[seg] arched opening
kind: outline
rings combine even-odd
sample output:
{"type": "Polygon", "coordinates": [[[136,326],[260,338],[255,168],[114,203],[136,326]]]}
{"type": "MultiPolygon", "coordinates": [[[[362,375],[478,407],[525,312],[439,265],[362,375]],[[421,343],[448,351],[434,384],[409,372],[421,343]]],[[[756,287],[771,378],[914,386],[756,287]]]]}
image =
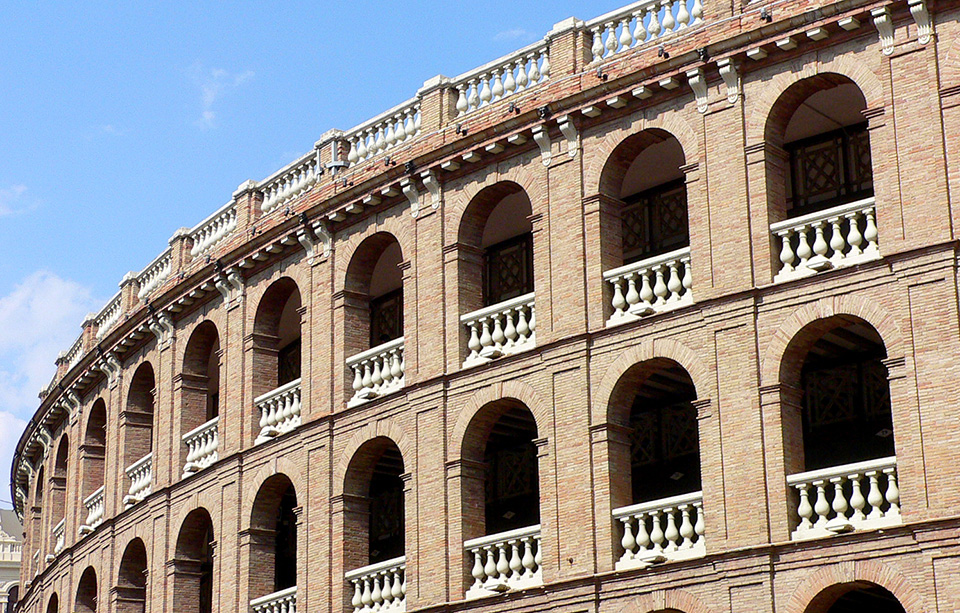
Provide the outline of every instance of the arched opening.
{"type": "Polygon", "coordinates": [[[217,460],[219,411],[220,403],[220,369],[221,354],[218,329],[212,321],[204,321],[195,328],[188,340],[184,354],[183,367],[180,377],[180,434],[184,444],[181,448],[181,464],[184,468],[184,477],[209,466],[217,460]]]}
{"type": "Polygon", "coordinates": [[[261,485],[254,502],[250,523],[251,541],[249,551],[249,594],[257,601],[274,598],[287,598],[291,592],[295,595],[297,583],[297,560],[298,506],[296,490],[287,475],[279,474],[270,477],[261,485]]]}
{"type": "Polygon", "coordinates": [[[44,466],[41,465],[38,471],[34,485],[33,492],[33,504],[28,516],[29,518],[29,526],[25,526],[25,539],[22,549],[24,551],[29,551],[34,550],[34,543],[39,543],[38,549],[44,549],[41,534],[44,518],[43,508],[44,500],[45,476],[44,466]]]}
{"type": "Polygon", "coordinates": [[[105,401],[101,397],[92,405],[84,433],[84,441],[80,448],[80,455],[83,484],[82,491],[83,497],[83,504],[86,510],[86,519],[81,529],[81,533],[91,532],[102,522],[104,510],[104,496],[106,433],[107,414],[105,401]]]}
{"type": "Polygon", "coordinates": [[[58,595],[55,593],[51,595],[51,596],[46,609],[46,613],[58,613],[59,609],[59,600],[58,595]]]}
{"type": "Polygon", "coordinates": [[[353,389],[352,405],[391,393],[403,387],[404,380],[403,363],[404,314],[402,265],[403,257],[400,245],[394,236],[384,232],[379,232],[367,238],[359,245],[348,266],[345,281],[344,321],[347,389],[353,389]]]}
{"type": "Polygon", "coordinates": [[[626,427],[628,436],[610,443],[610,491],[614,508],[613,521],[620,526],[620,543],[624,552],[618,563],[619,568],[647,564],[660,558],[677,559],[704,554],[700,451],[695,387],[687,371],[674,360],[655,358],[634,365],[623,374],[614,389],[608,411],[611,422],[626,427]]]}
{"type": "Polygon", "coordinates": [[[648,129],[632,135],[618,145],[605,165],[600,182],[600,218],[601,260],[605,281],[605,312],[611,324],[692,302],[692,278],[689,266],[689,220],[684,167],[686,160],[681,144],[672,134],[660,129],[648,129]]]}
{"type": "Polygon", "coordinates": [[[531,202],[526,192],[515,182],[501,182],[483,189],[472,200],[465,211],[458,232],[458,277],[461,320],[465,325],[462,341],[467,353],[466,366],[526,349],[535,345],[534,280],[534,252],[531,202]]]}
{"type": "Polygon", "coordinates": [[[17,606],[19,602],[19,585],[12,585],[7,593],[5,611],[5,613],[13,613],[17,610],[17,606]]]}
{"type": "Polygon", "coordinates": [[[135,372],[130,385],[125,409],[121,415],[121,426],[124,438],[123,457],[123,466],[129,482],[128,492],[123,499],[126,508],[142,500],[150,493],[152,482],[152,456],[154,408],[156,384],[153,367],[148,361],[139,366],[135,372]]]}
{"type": "Polygon", "coordinates": [[[58,445],[53,471],[50,477],[49,487],[51,500],[49,521],[53,524],[50,547],[56,552],[62,549],[65,536],[66,487],[68,472],[69,440],[67,436],[63,434],[58,445]]]}
{"type": "Polygon", "coordinates": [[[209,514],[205,509],[199,508],[188,514],[179,531],[173,563],[174,573],[173,610],[179,613],[209,613],[213,612],[214,576],[213,553],[215,545],[213,525],[209,514]]]}
{"type": "Polygon", "coordinates": [[[121,559],[117,585],[114,590],[115,610],[119,613],[144,613],[146,608],[147,562],[147,552],[142,539],[136,538],[128,544],[121,559]]]}
{"type": "Polygon", "coordinates": [[[75,601],[75,605],[77,613],[96,613],[98,601],[97,582],[96,571],[91,567],[87,567],[81,576],[78,586],[75,601]]]}
{"type": "Polygon", "coordinates": [[[364,591],[369,589],[368,597],[374,606],[393,605],[403,600],[405,589],[405,538],[404,463],[399,449],[393,441],[385,437],[378,437],[363,444],[352,458],[345,477],[344,491],[349,500],[344,513],[344,564],[348,586],[345,599],[356,608],[355,600],[364,601],[364,591]]]}
{"type": "Polygon", "coordinates": [[[838,315],[816,321],[803,328],[791,342],[784,355],[781,377],[784,387],[781,400],[786,407],[796,407],[796,412],[785,411],[784,435],[787,470],[804,470],[787,478],[798,494],[799,532],[843,531],[877,524],[899,523],[899,492],[896,476],[896,461],[885,346],[877,330],[864,320],[849,315],[838,315]]]}
{"type": "Polygon", "coordinates": [[[255,409],[252,416],[254,431],[259,433],[256,442],[262,442],[294,429],[300,424],[301,338],[301,295],[297,285],[291,278],[283,278],[270,285],[261,300],[255,316],[253,336],[253,389],[255,409]]]}
{"type": "Polygon", "coordinates": [[[765,128],[765,142],[783,150],[784,155],[766,155],[766,165],[769,214],[781,278],[805,274],[878,255],[870,140],[865,116],[866,100],[860,88],[847,77],[831,72],[799,80],[784,91],[773,106],[765,128]]]}
{"type": "Polygon", "coordinates": [[[875,584],[863,581],[857,581],[849,583],[834,585],[818,594],[806,609],[805,613],[859,613],[863,612],[878,613],[905,613],[905,610],[896,597],[888,590],[875,584]]]}
{"type": "Polygon", "coordinates": [[[511,587],[516,588],[543,584],[540,569],[540,496],[537,445],[538,431],[533,415],[527,407],[515,399],[503,399],[485,405],[473,418],[465,433],[462,459],[481,469],[475,474],[464,477],[462,487],[462,521],[470,573],[474,581],[468,593],[468,598],[511,587]],[[496,568],[496,560],[504,555],[511,569],[505,572],[496,568]],[[491,555],[494,562],[492,567],[487,562],[491,555]]]}

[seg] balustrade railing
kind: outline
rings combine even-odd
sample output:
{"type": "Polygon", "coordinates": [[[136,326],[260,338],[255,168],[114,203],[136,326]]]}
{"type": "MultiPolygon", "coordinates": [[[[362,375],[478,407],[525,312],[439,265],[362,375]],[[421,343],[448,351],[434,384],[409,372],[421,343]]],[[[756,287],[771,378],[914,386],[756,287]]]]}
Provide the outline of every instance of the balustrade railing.
{"type": "Polygon", "coordinates": [[[250,607],[251,613],[296,613],[297,601],[297,585],[250,601],[250,607]]]}
{"type": "Polygon", "coordinates": [[[499,357],[516,353],[535,347],[536,339],[535,294],[532,292],[461,316],[461,323],[466,326],[469,337],[468,344],[469,353],[463,364],[464,368],[486,362],[499,357]]]}
{"type": "Polygon", "coordinates": [[[880,528],[900,524],[900,496],[897,478],[896,457],[888,457],[791,475],[787,477],[787,484],[798,491],[797,514],[801,521],[792,534],[792,540],[801,540],[855,530],[880,528]]]}
{"type": "Polygon", "coordinates": [[[402,613],[406,612],[405,593],[406,595],[405,556],[395,558],[361,568],[345,573],[345,579],[354,586],[354,594],[352,600],[352,604],[355,613],[368,613],[381,612],[402,613]]]}
{"type": "Polygon", "coordinates": [[[402,389],[405,380],[404,347],[404,338],[400,337],[377,346],[347,359],[346,364],[354,373],[353,387],[354,395],[347,406],[355,406],[369,400],[389,394],[402,389]]]}
{"type": "Polygon", "coordinates": [[[278,436],[296,429],[301,423],[301,380],[299,378],[255,399],[254,404],[261,417],[259,422],[261,430],[254,444],[260,444],[278,436]]]}
{"type": "Polygon", "coordinates": [[[770,225],[771,234],[775,236],[780,249],[779,256],[782,265],[774,280],[779,281],[811,275],[820,271],[842,266],[848,266],[879,258],[878,234],[874,197],[861,200],[770,225]]]}
{"type": "Polygon", "coordinates": [[[121,295],[119,292],[103,307],[94,320],[97,329],[96,336],[97,340],[103,338],[119,320],[123,314],[122,309],[121,295]]]}
{"type": "Polygon", "coordinates": [[[465,597],[471,599],[502,592],[512,589],[521,589],[543,585],[542,569],[540,524],[466,541],[463,548],[474,559],[471,573],[475,580],[471,587],[467,590],[465,597]]]}
{"type": "Polygon", "coordinates": [[[456,107],[459,116],[465,115],[488,104],[505,98],[546,81],[550,76],[549,44],[547,40],[542,40],[455,78],[450,85],[458,91],[456,107]]]}
{"type": "Polygon", "coordinates": [[[139,286],[138,298],[142,300],[163,283],[170,276],[172,269],[172,252],[169,248],[147,266],[136,278],[139,286]]]}
{"type": "Polygon", "coordinates": [[[317,182],[322,173],[318,153],[311,153],[278,172],[261,182],[259,187],[263,195],[261,209],[263,213],[268,213],[301,196],[317,182]]]}
{"type": "Polygon", "coordinates": [[[62,518],[55,527],[53,532],[54,538],[54,555],[58,554],[65,548],[65,518],[62,518]]]}
{"type": "Polygon", "coordinates": [[[645,567],[658,562],[695,558],[705,556],[705,526],[702,508],[702,492],[698,491],[693,493],[661,499],[620,508],[613,511],[613,518],[622,522],[623,533],[620,543],[625,551],[616,564],[618,570],[630,568],[645,567]]]}
{"type": "Polygon", "coordinates": [[[182,436],[182,440],[188,450],[183,471],[182,478],[186,478],[192,474],[208,467],[218,461],[219,438],[218,427],[219,417],[216,417],[182,436]]]}
{"type": "Polygon", "coordinates": [[[192,241],[192,246],[190,252],[191,256],[195,258],[207,252],[227,236],[237,227],[237,211],[235,203],[231,201],[197,225],[189,234],[192,241]]]}
{"type": "Polygon", "coordinates": [[[690,248],[686,247],[668,253],[643,260],[605,272],[602,277],[613,286],[612,305],[615,310],[607,322],[607,326],[635,320],[642,316],[687,305],[693,303],[692,288],[692,273],[690,263],[690,248]]]}
{"type": "Polygon", "coordinates": [[[347,156],[347,161],[350,166],[372,158],[383,152],[400,145],[419,135],[421,128],[420,99],[413,98],[348,131],[344,136],[350,147],[347,156]]]}
{"type": "Polygon", "coordinates": [[[81,335],[73,344],[63,355],[63,359],[66,361],[68,370],[71,369],[79,363],[83,356],[83,336],[81,335]]]}
{"type": "Polygon", "coordinates": [[[152,486],[152,452],[148,454],[125,469],[126,474],[130,480],[130,486],[127,495],[123,497],[123,502],[125,509],[130,508],[150,495],[152,486]]]}
{"type": "Polygon", "coordinates": [[[104,518],[105,507],[104,496],[104,486],[103,485],[83,501],[84,506],[87,510],[87,517],[84,523],[79,529],[79,534],[82,535],[93,532],[102,522],[104,518]]]}
{"type": "Polygon", "coordinates": [[[621,9],[616,10],[586,23],[585,28],[592,33],[593,39],[591,50],[593,61],[605,59],[641,44],[659,39],[699,24],[703,21],[703,9],[702,0],[641,0],[621,9]]]}

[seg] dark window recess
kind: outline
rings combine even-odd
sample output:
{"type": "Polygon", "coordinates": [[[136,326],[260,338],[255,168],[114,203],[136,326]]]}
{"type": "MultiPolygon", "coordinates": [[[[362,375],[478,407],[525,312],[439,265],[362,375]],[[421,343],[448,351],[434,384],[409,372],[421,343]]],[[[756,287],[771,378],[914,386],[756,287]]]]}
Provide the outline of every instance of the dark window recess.
{"type": "Polygon", "coordinates": [[[687,400],[650,408],[641,406],[651,401],[639,397],[631,413],[631,456],[632,492],[634,504],[697,491],[701,489],[698,426],[696,408],[687,400]]]}
{"type": "Polygon", "coordinates": [[[297,533],[296,516],[294,510],[297,505],[296,497],[293,487],[288,487],[283,496],[279,505],[275,539],[275,592],[292,587],[297,584],[297,533]]]}
{"type": "Polygon", "coordinates": [[[212,613],[213,589],[213,534],[208,526],[203,537],[202,542],[201,558],[199,568],[199,582],[198,609],[199,613],[212,613]]]}
{"type": "Polygon", "coordinates": [[[857,361],[847,358],[831,365],[820,365],[815,369],[805,369],[803,374],[804,408],[803,415],[805,470],[812,470],[895,455],[891,408],[886,368],[880,358],[868,358],[857,361]]]}
{"type": "Polygon", "coordinates": [[[370,346],[374,347],[403,336],[403,298],[402,289],[397,289],[370,301],[370,346]]]}
{"type": "Polygon", "coordinates": [[[533,525],[539,523],[539,493],[536,448],[531,440],[518,439],[492,449],[488,448],[486,456],[487,475],[486,482],[486,531],[488,535],[533,525]]]}
{"type": "Polygon", "coordinates": [[[212,393],[207,396],[207,410],[206,415],[207,421],[211,420],[219,415],[219,393],[212,393]]]}
{"type": "Polygon", "coordinates": [[[689,238],[686,189],[682,179],[667,183],[625,199],[625,206],[621,217],[624,264],[629,264],[634,262],[688,246],[689,238]]]}
{"type": "Polygon", "coordinates": [[[278,355],[278,387],[295,380],[301,378],[301,341],[299,338],[279,350],[278,355]]]}
{"type": "Polygon", "coordinates": [[[533,274],[533,248],[532,233],[527,233],[488,247],[485,251],[484,284],[484,305],[490,306],[534,291],[533,274]]]}
{"type": "Polygon", "coordinates": [[[873,196],[873,181],[871,157],[867,124],[863,123],[791,143],[786,146],[790,160],[790,181],[787,192],[787,211],[791,218],[819,211],[847,202],[873,196]]]}
{"type": "Polygon", "coordinates": [[[370,518],[369,541],[369,563],[373,564],[404,555],[404,523],[403,484],[399,476],[389,475],[376,475],[371,483],[370,518]]]}

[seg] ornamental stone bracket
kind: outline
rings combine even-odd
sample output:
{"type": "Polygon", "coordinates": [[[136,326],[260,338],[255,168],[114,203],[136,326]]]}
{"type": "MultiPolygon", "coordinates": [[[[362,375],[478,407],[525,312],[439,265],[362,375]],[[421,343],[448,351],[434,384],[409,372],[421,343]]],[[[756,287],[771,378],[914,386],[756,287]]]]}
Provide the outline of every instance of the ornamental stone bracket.
{"type": "Polygon", "coordinates": [[[872,9],[870,13],[875,27],[878,30],[882,53],[888,56],[892,54],[894,49],[894,29],[889,6],[885,6],[872,9]]]}
{"type": "Polygon", "coordinates": [[[322,220],[316,220],[311,225],[307,223],[306,218],[302,218],[303,225],[297,231],[297,239],[304,248],[306,252],[308,263],[311,265],[315,265],[329,258],[332,252],[333,239],[333,235],[322,220]],[[320,248],[318,252],[318,244],[320,248]]]}
{"type": "Polygon", "coordinates": [[[908,4],[910,12],[917,26],[917,35],[919,44],[926,45],[930,42],[932,35],[932,21],[925,0],[908,0],[908,4]]]}
{"type": "Polygon", "coordinates": [[[111,351],[103,353],[100,360],[92,367],[101,372],[107,379],[108,385],[111,389],[115,387],[119,379],[119,375],[122,369],[122,365],[114,352],[111,351]]]}
{"type": "Polygon", "coordinates": [[[243,278],[238,268],[234,267],[221,272],[214,282],[215,287],[220,293],[228,310],[240,305],[243,299],[243,278]]]}
{"type": "Polygon", "coordinates": [[[725,58],[717,61],[719,72],[727,91],[727,100],[730,105],[736,104],[741,94],[740,77],[737,70],[737,66],[732,58],[725,58]]]}
{"type": "Polygon", "coordinates": [[[407,199],[410,205],[411,212],[411,216],[415,219],[419,216],[420,212],[419,191],[414,180],[410,178],[405,178],[399,183],[403,194],[407,199]]]}
{"type": "Polygon", "coordinates": [[[539,147],[541,154],[541,160],[544,166],[549,166],[552,157],[551,142],[548,130],[545,125],[539,125],[532,128],[532,134],[535,142],[539,147]]]}
{"type": "Polygon", "coordinates": [[[697,110],[702,114],[706,113],[708,106],[708,90],[705,76],[702,67],[686,71],[688,82],[696,98],[697,110]]]}
{"type": "Polygon", "coordinates": [[[579,134],[570,115],[562,115],[557,121],[559,129],[568,142],[568,155],[572,158],[576,156],[579,149],[579,134]]]}
{"type": "Polygon", "coordinates": [[[173,338],[175,332],[175,328],[172,319],[168,313],[161,312],[156,315],[148,324],[150,331],[156,336],[159,351],[165,349],[173,338]]]}
{"type": "Polygon", "coordinates": [[[423,171],[420,175],[425,188],[427,189],[431,197],[431,208],[436,210],[440,207],[441,195],[440,185],[433,169],[428,169],[430,170],[423,171]]]}

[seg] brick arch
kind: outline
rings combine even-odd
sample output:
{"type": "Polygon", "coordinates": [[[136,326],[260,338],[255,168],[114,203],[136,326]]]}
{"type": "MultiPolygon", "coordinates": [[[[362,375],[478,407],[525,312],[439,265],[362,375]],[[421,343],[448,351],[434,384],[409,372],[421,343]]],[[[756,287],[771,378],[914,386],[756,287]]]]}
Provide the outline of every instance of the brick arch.
{"type": "Polygon", "coordinates": [[[218,512],[222,505],[222,500],[218,498],[215,490],[206,490],[193,494],[187,503],[179,507],[171,519],[170,526],[175,528],[175,532],[171,532],[171,544],[172,548],[169,553],[175,557],[177,552],[176,548],[181,534],[190,515],[196,511],[203,511],[210,519],[214,534],[215,542],[224,536],[220,534],[221,518],[218,512]]]}
{"type": "Polygon", "coordinates": [[[226,313],[221,309],[215,309],[207,313],[200,315],[186,325],[178,329],[178,338],[183,341],[176,343],[176,347],[175,364],[182,369],[186,358],[186,354],[188,347],[196,329],[203,324],[209,322],[213,324],[221,341],[221,350],[223,347],[223,331],[226,330],[226,313]]]}
{"type": "Polygon", "coordinates": [[[960,36],[954,38],[940,66],[940,81],[939,85],[941,89],[953,86],[960,84],[960,36]]]}
{"type": "Polygon", "coordinates": [[[539,438],[545,437],[550,418],[548,407],[536,390],[528,384],[517,381],[509,381],[490,385],[475,392],[465,404],[461,410],[450,435],[449,445],[450,453],[449,459],[461,458],[463,445],[468,429],[474,418],[486,405],[499,400],[513,399],[522,403],[533,414],[539,438]]]}
{"type": "Polygon", "coordinates": [[[688,591],[680,589],[663,590],[645,594],[624,604],[616,613],[650,613],[672,611],[676,611],[684,613],[715,613],[712,609],[697,596],[688,591]]]}
{"type": "Polygon", "coordinates": [[[627,118],[621,128],[612,130],[601,138],[584,139],[585,160],[589,155],[589,160],[584,171],[583,184],[587,193],[600,193],[603,176],[615,151],[628,138],[645,130],[658,129],[668,133],[677,139],[682,149],[687,164],[700,160],[700,143],[696,132],[678,111],[665,111],[650,119],[645,118],[645,113],[641,110],[627,118]]]}
{"type": "MultiPolygon", "coordinates": [[[[284,279],[289,279],[295,284],[300,294],[302,307],[309,307],[308,292],[311,287],[309,271],[310,266],[292,266],[270,268],[264,276],[256,277],[256,281],[252,282],[253,278],[247,280],[245,287],[245,297],[248,307],[245,314],[245,332],[253,331],[257,313],[265,295],[275,283],[284,279]]],[[[226,328],[217,325],[221,330],[226,328]]]]}
{"type": "Polygon", "coordinates": [[[782,377],[782,367],[788,357],[788,351],[792,342],[804,327],[816,321],[837,315],[850,315],[860,318],[875,328],[883,341],[888,356],[904,356],[907,352],[907,347],[899,325],[891,312],[873,301],[858,295],[845,295],[822,299],[802,306],[789,315],[774,334],[765,351],[760,366],[761,386],[771,385],[780,382],[782,377]]]}
{"type": "Polygon", "coordinates": [[[410,440],[399,426],[387,419],[375,421],[364,426],[353,435],[341,453],[334,471],[334,495],[343,494],[346,477],[351,463],[359,449],[366,443],[380,437],[388,439],[396,445],[399,450],[404,461],[404,469],[406,473],[416,474],[413,462],[416,456],[416,451],[410,440]]]}
{"type": "Polygon", "coordinates": [[[624,352],[608,367],[595,392],[592,404],[592,424],[606,423],[609,419],[608,412],[617,384],[630,368],[637,364],[656,358],[664,358],[674,361],[686,370],[694,384],[699,399],[708,398],[712,395],[710,371],[704,363],[691,348],[673,339],[648,340],[624,352]]]}
{"type": "Polygon", "coordinates": [[[381,233],[389,234],[398,242],[403,257],[412,262],[415,258],[416,250],[416,243],[412,219],[404,208],[399,214],[379,215],[375,218],[371,218],[362,228],[354,232],[340,234],[335,261],[335,292],[345,288],[348,271],[356,253],[361,247],[365,240],[376,234],[381,233]]]}
{"type": "Polygon", "coordinates": [[[149,552],[146,547],[144,540],[138,537],[132,537],[116,550],[122,552],[118,563],[117,576],[117,586],[146,588],[146,580],[139,568],[141,562],[143,566],[143,571],[149,570],[149,552]],[[139,554],[142,554],[142,560],[139,554]]]}
{"type": "Polygon", "coordinates": [[[910,582],[901,572],[890,565],[871,560],[863,560],[840,563],[819,569],[805,578],[790,596],[783,613],[807,613],[811,604],[822,592],[838,585],[858,581],[865,581],[886,589],[896,597],[907,613],[929,613],[932,609],[928,608],[919,592],[913,588],[910,582]]]}
{"type": "Polygon", "coordinates": [[[876,108],[885,106],[885,96],[882,82],[878,75],[863,62],[844,55],[823,61],[821,57],[810,57],[802,66],[795,70],[781,72],[765,83],[753,83],[749,85],[760,89],[758,94],[749,98],[755,100],[745,114],[747,118],[746,135],[747,145],[765,141],[768,121],[775,106],[782,96],[792,85],[810,77],[832,73],[846,77],[859,87],[866,101],[866,108],[876,108]]]}
{"type": "Polygon", "coordinates": [[[244,476],[245,485],[243,489],[242,516],[242,529],[251,528],[251,518],[262,487],[267,480],[276,476],[282,476],[287,478],[293,486],[296,493],[298,506],[306,508],[307,492],[307,484],[302,469],[294,462],[286,456],[278,456],[269,464],[261,467],[251,474],[244,476]]]}

